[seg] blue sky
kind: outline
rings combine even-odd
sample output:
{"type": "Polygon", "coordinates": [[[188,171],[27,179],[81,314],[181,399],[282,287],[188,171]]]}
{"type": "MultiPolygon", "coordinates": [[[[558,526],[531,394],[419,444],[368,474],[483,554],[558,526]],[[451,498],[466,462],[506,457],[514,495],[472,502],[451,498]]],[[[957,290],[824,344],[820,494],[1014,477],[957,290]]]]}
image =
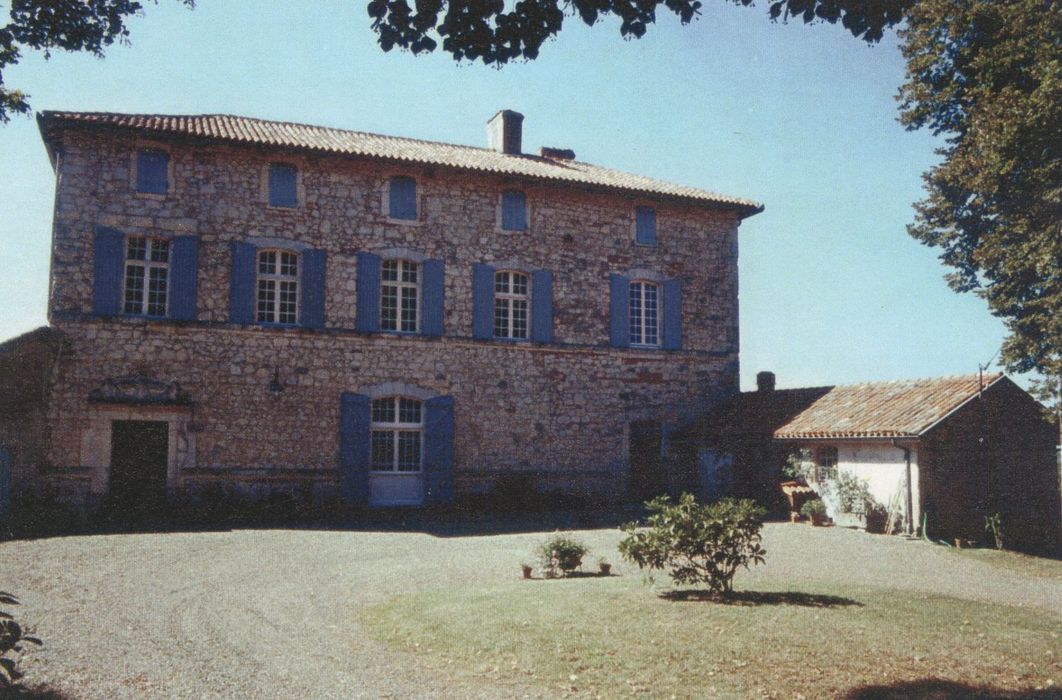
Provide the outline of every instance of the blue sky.
{"type": "MultiPolygon", "coordinates": [[[[696,22],[684,28],[673,17],[662,18],[641,41],[622,41],[613,20],[589,29],[573,18],[536,61],[497,69],[457,63],[442,53],[419,57],[377,48],[363,1],[274,4],[201,1],[191,12],[174,0],[162,0],[130,23],[132,45],[111,47],[105,59],[57,53],[48,61],[33,52],[4,74],[7,85],[28,91],[34,108],[159,113],[231,113],[474,145],[486,145],[485,121],[502,107],[523,112],[525,151],[544,145],[573,148],[580,160],[761,201],[767,210],[742,224],[740,239],[742,388],[754,387],[757,370],[772,369],[784,387],[970,373],[995,355],[1005,331],[979,298],[949,291],[936,253],[905,234],[921,190],[921,173],[935,161],[933,136],[901,129],[894,96],[904,76],[894,34],[871,47],[833,26],[771,23],[762,5],[749,9],[713,0],[696,22]]],[[[0,131],[0,340],[45,324],[53,177],[34,120],[17,117],[0,131]]]]}

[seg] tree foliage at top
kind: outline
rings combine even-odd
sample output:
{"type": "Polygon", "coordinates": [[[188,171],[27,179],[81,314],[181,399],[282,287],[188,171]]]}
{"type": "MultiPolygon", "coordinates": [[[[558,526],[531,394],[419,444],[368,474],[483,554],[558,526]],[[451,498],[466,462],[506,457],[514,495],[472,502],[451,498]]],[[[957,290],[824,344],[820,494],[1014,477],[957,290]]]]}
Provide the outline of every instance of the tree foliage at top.
{"type": "MultiPolygon", "coordinates": [[[[416,0],[411,7],[409,0],[370,0],[368,11],[384,52],[397,47],[417,54],[434,51],[442,40],[441,49],[457,60],[471,60],[499,66],[515,59],[536,59],[543,43],[560,32],[567,17],[577,17],[590,27],[603,17],[614,16],[620,19],[620,34],[625,38],[641,38],[656,20],[658,11],[670,12],[686,25],[700,14],[701,0],[518,0],[507,8],[505,0],[476,0],[469,2],[441,0],[416,0]]],[[[874,43],[881,38],[885,29],[898,23],[915,0],[771,0],[767,5],[771,19],[799,18],[806,22],[816,21],[839,22],[855,36],[874,43]]],[[[725,0],[733,4],[750,6],[755,0],[725,0]]]]}
{"type": "MultiPolygon", "coordinates": [[[[26,94],[19,90],[5,87],[3,72],[8,66],[18,64],[24,47],[43,51],[47,58],[52,50],[85,51],[102,58],[105,48],[116,42],[125,43],[129,34],[125,23],[129,16],[142,13],[143,5],[135,0],[12,0],[8,24],[0,26],[0,124],[9,121],[11,115],[28,113],[30,109],[26,94]]],[[[194,0],[180,0],[189,7],[194,7],[194,0]]]]}
{"type": "Polygon", "coordinates": [[[944,158],[924,175],[928,196],[916,205],[916,220],[908,229],[913,237],[942,251],[941,259],[954,270],[947,279],[956,291],[975,291],[986,299],[991,312],[1004,320],[1010,333],[1003,346],[1003,358],[1011,369],[1020,372],[1034,370],[1056,377],[1062,374],[1062,66],[1062,4],[1048,0],[978,0],[972,1],[924,0],[914,6],[901,34],[908,78],[901,89],[901,121],[910,129],[927,128],[944,138],[946,145],[937,152],[944,158]]]}

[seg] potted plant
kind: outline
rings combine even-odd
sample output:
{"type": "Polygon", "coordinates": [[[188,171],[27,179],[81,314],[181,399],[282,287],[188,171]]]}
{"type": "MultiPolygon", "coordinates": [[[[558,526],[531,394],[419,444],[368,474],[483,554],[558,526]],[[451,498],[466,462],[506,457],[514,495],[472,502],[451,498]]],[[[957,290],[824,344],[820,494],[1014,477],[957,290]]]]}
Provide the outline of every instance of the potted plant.
{"type": "Polygon", "coordinates": [[[801,514],[809,519],[812,526],[821,526],[825,523],[826,517],[826,508],[824,502],[820,499],[813,499],[805,502],[801,509],[801,514]]]}
{"type": "Polygon", "coordinates": [[[567,575],[581,566],[583,557],[589,553],[589,549],[580,541],[569,535],[561,533],[557,533],[550,539],[540,545],[536,551],[540,565],[546,577],[550,578],[562,575],[567,575]]]}
{"type": "Polygon", "coordinates": [[[611,563],[607,561],[604,557],[603,557],[598,560],[599,571],[602,576],[609,576],[611,569],[611,563]]]}
{"type": "Polygon", "coordinates": [[[522,574],[524,579],[532,579],[533,566],[525,562],[521,563],[522,570],[522,574]]]}

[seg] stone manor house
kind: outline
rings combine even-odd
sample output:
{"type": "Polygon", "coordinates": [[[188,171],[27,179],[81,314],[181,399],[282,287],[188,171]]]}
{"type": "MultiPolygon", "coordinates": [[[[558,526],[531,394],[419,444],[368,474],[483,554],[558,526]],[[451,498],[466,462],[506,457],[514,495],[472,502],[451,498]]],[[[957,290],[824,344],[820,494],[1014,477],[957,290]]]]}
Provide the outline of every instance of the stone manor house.
{"type": "Polygon", "coordinates": [[[430,505],[501,488],[577,494],[601,500],[643,497],[684,478],[666,459],[669,432],[738,388],[738,227],[744,218],[762,211],[760,204],[586,164],[565,148],[522,152],[522,115],[502,110],[488,124],[488,149],[224,115],[173,116],[43,111],[37,119],[56,177],[48,327],[4,344],[1,360],[18,377],[0,429],[17,491],[47,492],[67,501],[145,504],[168,495],[219,490],[255,496],[278,492],[371,505],[430,505]]]}

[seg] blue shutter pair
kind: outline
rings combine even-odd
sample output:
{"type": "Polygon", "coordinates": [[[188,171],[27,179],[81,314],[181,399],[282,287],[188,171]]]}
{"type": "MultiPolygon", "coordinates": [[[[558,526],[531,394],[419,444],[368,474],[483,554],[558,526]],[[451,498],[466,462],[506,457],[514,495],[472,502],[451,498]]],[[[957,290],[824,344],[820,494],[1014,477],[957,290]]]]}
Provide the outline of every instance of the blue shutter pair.
{"type": "MultiPolygon", "coordinates": [[[[340,496],[344,501],[354,504],[367,504],[369,500],[369,474],[371,467],[371,446],[370,437],[371,415],[371,399],[367,395],[344,392],[341,396],[340,419],[340,496]]],[[[425,505],[449,504],[453,499],[453,481],[454,400],[452,396],[440,396],[425,401],[423,474],[425,505]]]]}
{"type": "MultiPolygon", "coordinates": [[[[126,253],[124,232],[100,226],[95,232],[94,251],[94,276],[92,298],[93,313],[99,315],[116,315],[121,313],[126,253]]],[[[196,314],[199,237],[190,235],[170,238],[170,318],[177,320],[195,320],[196,314]]]]}
{"type": "Polygon", "coordinates": [[[656,220],[655,211],[652,207],[640,206],[636,208],[636,243],[644,245],[657,245],[657,240],[656,220]]]}
{"type": "MultiPolygon", "coordinates": [[[[257,267],[258,248],[249,242],[233,242],[230,281],[230,323],[251,324],[255,323],[257,267]]],[[[326,250],[309,249],[300,252],[301,262],[301,289],[300,326],[307,328],[323,328],[326,272],[326,250]]]]}
{"type": "MultiPolygon", "coordinates": [[[[371,253],[363,252],[357,254],[357,275],[356,279],[357,311],[355,326],[356,330],[364,332],[380,332],[380,308],[381,256],[371,253]]],[[[443,335],[444,327],[445,268],[443,260],[433,259],[424,261],[421,265],[421,324],[420,335],[439,337],[443,335]]]]}
{"type": "MultiPolygon", "coordinates": [[[[494,321],[495,267],[484,263],[474,263],[472,271],[473,277],[473,290],[472,294],[473,308],[472,333],[474,338],[484,340],[494,339],[494,321]]],[[[531,341],[546,343],[552,342],[553,320],[553,293],[552,288],[553,276],[550,270],[537,270],[531,273],[531,341]]]]}
{"type": "Polygon", "coordinates": [[[154,150],[140,150],[137,156],[137,191],[141,193],[158,194],[166,194],[168,190],[168,167],[169,155],[166,151],[154,150]]]}
{"type": "MultiPolygon", "coordinates": [[[[629,310],[630,278],[613,273],[610,277],[610,344],[614,347],[625,348],[630,346],[629,310]]],[[[661,290],[663,298],[661,348],[668,350],[679,350],[682,346],[681,313],[681,283],[677,280],[667,280],[662,283],[661,290]]]]}
{"type": "Polygon", "coordinates": [[[274,163],[269,166],[269,204],[274,207],[293,208],[297,206],[297,171],[294,166],[280,163],[274,163]]]}
{"type": "Polygon", "coordinates": [[[417,220],[417,205],[416,182],[412,177],[404,176],[393,176],[389,182],[389,217],[393,219],[417,220]]]}
{"type": "Polygon", "coordinates": [[[503,230],[515,231],[526,230],[527,226],[526,205],[526,200],[525,195],[522,191],[516,190],[505,190],[502,194],[502,226],[503,230]]]}

